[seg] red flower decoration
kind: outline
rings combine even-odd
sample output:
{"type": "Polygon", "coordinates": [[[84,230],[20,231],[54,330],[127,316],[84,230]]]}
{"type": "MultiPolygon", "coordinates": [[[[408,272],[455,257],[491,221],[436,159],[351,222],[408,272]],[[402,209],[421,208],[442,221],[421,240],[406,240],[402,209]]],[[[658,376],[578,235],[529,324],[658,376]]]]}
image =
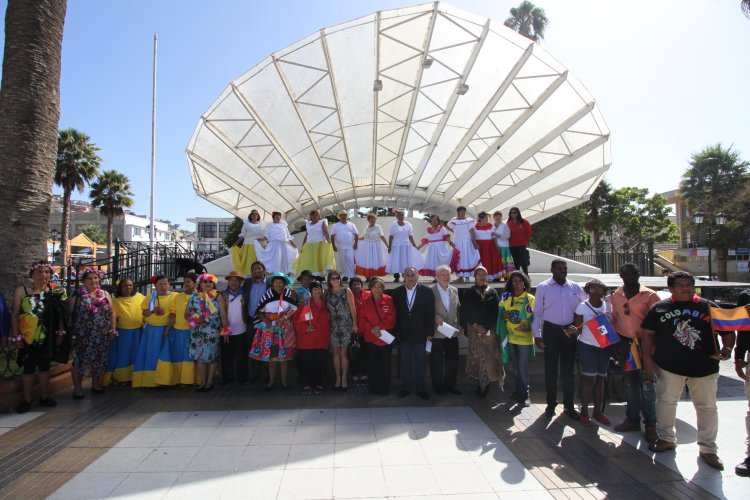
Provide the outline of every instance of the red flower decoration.
{"type": "Polygon", "coordinates": [[[157,276],[155,275],[154,274],[151,278],[151,284],[155,286],[157,282],[157,276]]]}

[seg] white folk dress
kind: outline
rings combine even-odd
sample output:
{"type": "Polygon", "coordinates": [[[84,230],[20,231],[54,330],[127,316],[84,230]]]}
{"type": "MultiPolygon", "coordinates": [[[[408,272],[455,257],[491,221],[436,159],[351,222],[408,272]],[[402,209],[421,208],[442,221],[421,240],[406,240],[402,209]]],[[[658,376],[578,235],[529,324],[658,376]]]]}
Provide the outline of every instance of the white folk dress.
{"type": "Polygon", "coordinates": [[[356,274],[369,278],[375,276],[382,276],[386,274],[387,247],[381,239],[383,232],[380,225],[376,224],[373,227],[367,226],[364,231],[364,239],[359,242],[357,250],[355,252],[356,274]]]}
{"type": "Polygon", "coordinates": [[[292,239],[285,221],[268,224],[266,231],[266,237],[268,240],[267,246],[258,253],[258,259],[265,265],[267,273],[281,272],[287,274],[291,274],[293,270],[292,265],[298,255],[298,250],[289,243],[292,239]]]}
{"type": "Polygon", "coordinates": [[[475,221],[469,217],[462,219],[453,218],[448,223],[448,227],[454,231],[455,239],[455,244],[460,253],[460,259],[456,275],[464,278],[473,276],[473,272],[479,262],[479,251],[474,247],[470,231],[475,227],[475,221]]]}
{"type": "Polygon", "coordinates": [[[403,225],[399,225],[398,221],[394,221],[389,231],[389,235],[393,237],[391,244],[391,251],[388,256],[386,267],[386,272],[393,274],[402,274],[406,267],[415,267],[419,272],[424,266],[424,262],[420,253],[412,244],[409,238],[413,233],[412,225],[405,221],[403,225]]]}

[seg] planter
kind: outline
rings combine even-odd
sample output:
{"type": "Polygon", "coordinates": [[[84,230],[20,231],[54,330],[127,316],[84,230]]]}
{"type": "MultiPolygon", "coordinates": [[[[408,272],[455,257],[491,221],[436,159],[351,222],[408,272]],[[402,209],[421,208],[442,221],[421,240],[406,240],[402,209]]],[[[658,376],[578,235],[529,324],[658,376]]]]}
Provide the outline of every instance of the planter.
{"type": "MultiPolygon", "coordinates": [[[[21,375],[0,381],[0,412],[7,412],[11,410],[20,403],[22,396],[21,375]]],[[[71,363],[67,363],[50,368],[50,373],[49,392],[53,394],[62,390],[66,389],[72,385],[72,381],[69,374],[71,363]]],[[[38,400],[40,396],[40,388],[37,380],[32,388],[32,401],[38,400]]]]}

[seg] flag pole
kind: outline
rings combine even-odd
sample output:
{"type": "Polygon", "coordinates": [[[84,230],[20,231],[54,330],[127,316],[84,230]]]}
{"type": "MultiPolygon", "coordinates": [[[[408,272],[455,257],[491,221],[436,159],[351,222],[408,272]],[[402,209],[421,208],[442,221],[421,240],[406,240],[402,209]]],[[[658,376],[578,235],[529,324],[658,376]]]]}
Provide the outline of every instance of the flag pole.
{"type": "Polygon", "coordinates": [[[155,135],[156,113],[156,86],[157,64],[157,52],[158,38],[155,32],[153,44],[153,70],[152,93],[152,113],[151,136],[151,187],[150,210],[150,228],[149,239],[152,247],[155,240],[155,218],[154,214],[155,198],[155,174],[156,152],[155,135]]]}

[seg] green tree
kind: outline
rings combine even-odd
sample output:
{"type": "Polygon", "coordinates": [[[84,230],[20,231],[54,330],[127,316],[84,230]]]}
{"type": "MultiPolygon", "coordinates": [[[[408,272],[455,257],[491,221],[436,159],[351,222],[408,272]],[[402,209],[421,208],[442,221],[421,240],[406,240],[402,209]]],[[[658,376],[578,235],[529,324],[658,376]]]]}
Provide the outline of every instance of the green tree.
{"type": "Polygon", "coordinates": [[[62,37],[67,4],[66,0],[8,0],[6,4],[4,32],[5,38],[0,91],[0,174],[3,180],[3,194],[0,198],[0,233],[6,236],[0,248],[0,287],[7,298],[12,297],[12,289],[24,280],[27,267],[32,261],[44,258],[49,228],[51,189],[54,172],[57,133],[60,111],[60,85],[62,37]]]}
{"type": "Polygon", "coordinates": [[[535,6],[532,2],[525,0],[517,7],[511,7],[510,12],[511,16],[505,20],[504,25],[510,28],[535,42],[538,42],[543,39],[545,30],[549,22],[543,9],[535,6]]]}
{"type": "Polygon", "coordinates": [[[613,192],[613,216],[614,222],[611,233],[614,239],[628,245],[634,245],[651,241],[658,243],[679,241],[679,232],[677,227],[670,219],[671,210],[665,197],[659,194],[649,195],[649,190],[645,188],[625,187],[613,192]]]}
{"type": "Polygon", "coordinates": [[[530,243],[533,248],[545,252],[557,254],[585,250],[590,244],[590,237],[583,229],[586,212],[582,204],[554,215],[534,224],[530,243]]]}
{"type": "Polygon", "coordinates": [[[233,246],[236,242],[241,231],[244,221],[240,218],[235,216],[234,219],[230,225],[227,234],[224,236],[223,241],[226,247],[229,248],[233,246]]]}
{"type": "Polygon", "coordinates": [[[113,226],[114,217],[124,215],[124,209],[133,206],[133,195],[128,177],[114,170],[105,170],[99,176],[91,185],[90,197],[92,205],[99,209],[100,213],[107,217],[107,231],[106,236],[107,252],[107,256],[112,256],[113,226]]]}
{"type": "Polygon", "coordinates": [[[69,236],[70,216],[70,200],[72,192],[75,188],[81,193],[85,186],[97,177],[101,159],[98,155],[99,148],[91,142],[89,136],[72,128],[59,131],[58,139],[57,158],[54,179],[55,184],[63,188],[63,204],[61,242],[62,265],[67,264],[67,244],[69,236]]]}
{"type": "Polygon", "coordinates": [[[93,224],[86,224],[80,228],[81,232],[94,242],[99,245],[104,245],[107,241],[107,235],[104,229],[97,225],[93,224]]]}
{"type": "MultiPolygon", "coordinates": [[[[749,180],[748,170],[750,162],[742,160],[739,153],[731,148],[724,148],[720,143],[705,148],[698,153],[692,154],[688,169],[683,174],[679,189],[681,197],[691,211],[704,213],[706,220],[711,221],[720,211],[729,215],[729,223],[719,227],[712,236],[712,246],[717,249],[718,270],[719,278],[725,280],[727,275],[726,270],[727,250],[731,242],[738,217],[745,214],[734,213],[732,205],[747,187],[749,180]]],[[[704,223],[700,230],[705,231],[709,229],[710,223],[704,223]]]]}
{"type": "Polygon", "coordinates": [[[606,180],[602,180],[592,194],[588,201],[583,204],[585,212],[583,227],[591,234],[592,242],[594,249],[598,254],[601,236],[611,232],[614,224],[614,216],[613,205],[615,200],[611,185],[606,180]]]}

